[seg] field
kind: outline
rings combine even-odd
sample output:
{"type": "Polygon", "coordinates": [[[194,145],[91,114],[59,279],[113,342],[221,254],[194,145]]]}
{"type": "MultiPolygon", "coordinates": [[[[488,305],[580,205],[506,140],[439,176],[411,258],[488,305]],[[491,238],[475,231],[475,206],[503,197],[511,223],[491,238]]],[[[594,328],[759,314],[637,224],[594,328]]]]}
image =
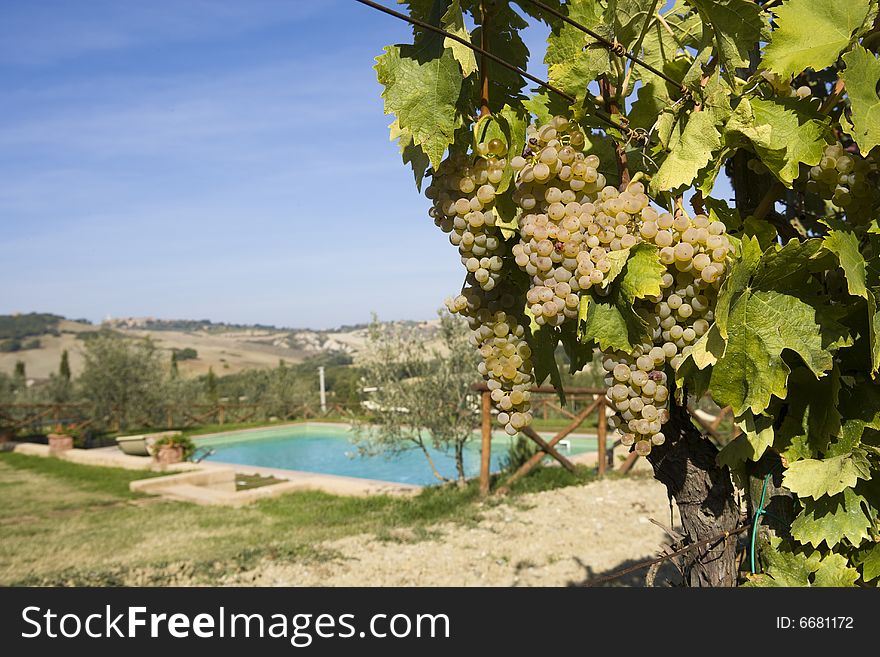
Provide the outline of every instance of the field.
{"type": "MultiPolygon", "coordinates": [[[[172,350],[196,349],[198,358],[179,361],[179,370],[183,376],[197,376],[207,373],[210,368],[219,376],[236,373],[253,368],[259,369],[276,367],[281,359],[290,364],[301,362],[309,356],[332,351],[340,351],[356,356],[366,343],[367,331],[363,328],[345,328],[333,331],[253,329],[206,330],[148,330],[134,326],[117,325],[113,330],[126,337],[134,339],[149,337],[170,359],[172,350]]],[[[82,372],[84,343],[76,334],[98,330],[100,327],[63,319],[58,326],[61,335],[55,336],[47,333],[39,336],[40,348],[0,353],[0,371],[11,375],[17,361],[24,361],[28,378],[44,379],[57,372],[62,352],[68,350],[72,375],[77,376],[82,372]]],[[[436,328],[436,319],[418,324],[425,332],[427,346],[436,346],[431,338],[436,328]]]]}
{"type": "MultiPolygon", "coordinates": [[[[469,560],[474,554],[494,552],[503,543],[506,551],[534,552],[532,563],[558,569],[553,542],[563,541],[571,549],[589,552],[600,543],[589,535],[619,514],[619,527],[605,531],[603,554],[596,563],[612,567],[626,551],[612,539],[621,532],[635,537],[636,557],[660,543],[662,532],[635,517],[648,509],[662,519],[665,497],[657,482],[639,478],[582,485],[592,479],[586,469],[573,476],[560,468],[543,468],[520,482],[504,504],[483,504],[477,499],[475,486],[430,488],[413,498],[379,496],[357,498],[307,492],[289,494],[240,509],[203,507],[131,494],[128,482],[145,477],[145,473],[78,465],[59,460],[4,453],[0,455],[0,488],[4,501],[0,513],[0,585],[151,585],[227,583],[268,583],[279,579],[300,584],[342,583],[381,584],[407,573],[418,583],[417,574],[434,552],[438,563],[448,559],[469,560]],[[530,544],[520,536],[518,548],[496,537],[506,529],[532,533],[533,521],[525,518],[538,507],[545,523],[565,517],[564,531],[544,533],[547,545],[530,544]],[[388,570],[389,557],[399,549],[399,558],[410,553],[411,564],[396,574],[388,570]],[[596,498],[593,519],[573,503],[596,498]],[[618,487],[618,493],[590,494],[594,485],[618,487]],[[376,563],[369,568],[359,567],[368,561],[376,563]],[[472,552],[460,544],[472,542],[472,552]]],[[[456,562],[424,574],[422,583],[453,583],[463,575],[456,562]]],[[[498,572],[497,560],[506,564],[500,578],[507,578],[516,566],[507,552],[485,562],[498,572]]]]}

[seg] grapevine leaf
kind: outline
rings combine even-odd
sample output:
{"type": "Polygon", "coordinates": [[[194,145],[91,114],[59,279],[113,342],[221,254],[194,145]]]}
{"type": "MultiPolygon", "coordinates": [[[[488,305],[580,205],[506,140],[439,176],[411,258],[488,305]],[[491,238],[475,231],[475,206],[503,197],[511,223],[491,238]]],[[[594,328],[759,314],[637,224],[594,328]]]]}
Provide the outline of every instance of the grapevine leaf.
{"type": "Polygon", "coordinates": [[[743,235],[747,237],[755,237],[762,249],[766,249],[776,243],[778,234],[776,228],[771,224],[764,220],[758,219],[752,216],[748,216],[743,223],[743,235]]]}
{"type": "Polygon", "coordinates": [[[752,576],[749,583],[753,586],[782,587],[811,587],[810,577],[819,566],[819,558],[815,554],[808,557],[801,553],[795,553],[776,549],[772,544],[768,549],[762,550],[761,555],[762,559],[767,562],[766,574],[762,575],[752,576]]]}
{"type": "Polygon", "coordinates": [[[791,463],[785,472],[783,482],[786,487],[800,497],[807,497],[817,499],[824,495],[836,495],[845,489],[854,487],[859,479],[869,479],[871,475],[869,462],[862,452],[855,451],[851,453],[824,459],[806,459],[791,463]]]}
{"type": "Polygon", "coordinates": [[[767,69],[787,78],[808,68],[818,71],[835,63],[840,53],[850,45],[855,31],[862,26],[869,12],[870,0],[835,0],[831,2],[817,2],[813,0],[787,0],[772,10],[776,15],[777,29],[773,31],[771,42],[766,46],[763,64],[767,69]]]}
{"type": "Polygon", "coordinates": [[[793,238],[781,248],[774,244],[763,254],[752,279],[752,287],[756,289],[795,290],[802,286],[810,275],[807,263],[818,254],[822,246],[822,239],[810,239],[802,242],[793,238]]]}
{"type": "Polygon", "coordinates": [[[801,501],[804,508],[791,524],[791,535],[801,543],[817,548],[824,542],[832,549],[844,539],[850,542],[854,547],[860,545],[862,541],[870,536],[868,530],[871,526],[871,520],[864,511],[863,503],[867,505],[866,499],[849,488],[833,496],[823,496],[816,500],[805,499],[801,501]]]}
{"type": "Polygon", "coordinates": [[[766,100],[754,98],[750,102],[756,126],[767,125],[771,127],[769,138],[765,140],[757,136],[751,139],[757,153],[763,162],[777,178],[789,187],[799,175],[799,166],[801,162],[811,166],[819,163],[823,154],[826,143],[824,136],[827,131],[827,125],[822,119],[810,118],[809,106],[801,100],[766,100]]]}
{"type": "Polygon", "coordinates": [[[713,29],[721,62],[729,76],[732,77],[736,68],[749,66],[749,51],[759,41],[764,24],[761,14],[761,8],[756,4],[747,0],[688,0],[689,4],[695,7],[703,18],[713,29]]]}
{"type": "Polygon", "coordinates": [[[840,74],[845,83],[852,110],[853,137],[863,155],[867,155],[872,148],[880,143],[880,98],[878,98],[877,86],[880,81],[880,64],[875,55],[858,44],[854,49],[842,57],[847,69],[840,74]]]}
{"type": "Polygon", "coordinates": [[[742,429],[743,433],[725,446],[718,454],[717,460],[720,465],[726,465],[732,470],[747,460],[757,461],[774,442],[773,418],[762,415],[755,415],[747,410],[743,415],[736,420],[736,425],[742,429]]]}
{"type": "Polygon", "coordinates": [[[868,582],[880,576],[880,543],[876,543],[861,555],[862,576],[864,581],[868,582]]]}
{"type": "Polygon", "coordinates": [[[796,297],[773,291],[746,291],[735,302],[728,318],[728,340],[725,352],[715,365],[712,372],[712,384],[713,396],[720,405],[730,405],[737,417],[749,409],[759,414],[769,405],[772,396],[786,398],[789,368],[782,358],[782,352],[787,349],[798,353],[815,375],[820,376],[832,366],[831,355],[822,348],[822,339],[813,308],[796,297]]]}
{"type": "MultiPolygon", "coordinates": [[[[645,23],[652,19],[652,13],[655,8],[656,0],[609,0],[608,5],[608,10],[606,14],[606,21],[612,29],[613,33],[619,42],[629,51],[643,30],[645,23]]],[[[583,3],[579,4],[600,4],[597,2],[583,3]]]]}
{"type": "Polygon", "coordinates": [[[642,242],[629,249],[629,257],[627,261],[620,280],[620,289],[626,299],[632,303],[636,299],[661,295],[661,289],[662,277],[666,270],[665,266],[659,261],[658,249],[655,245],[642,242]]]}
{"type": "MultiPolygon", "coordinates": [[[[508,148],[507,161],[501,181],[496,186],[496,194],[503,194],[509,187],[513,179],[513,170],[510,164],[510,160],[514,154],[521,152],[525,142],[527,119],[524,114],[508,105],[495,115],[500,120],[502,131],[508,148]]],[[[511,208],[509,215],[513,216],[515,211],[511,208]]]]}
{"type": "Polygon", "coordinates": [[[732,306],[746,289],[762,255],[759,243],[756,238],[752,237],[742,240],[742,256],[732,264],[730,271],[719,292],[715,313],[715,320],[721,336],[726,339],[729,335],[727,326],[729,313],[732,306]]]}
{"type": "Polygon", "coordinates": [[[868,293],[869,323],[870,356],[871,360],[871,373],[873,377],[880,369],[880,310],[877,303],[877,292],[873,289],[868,293]]]}
{"type": "Polygon", "coordinates": [[[738,210],[735,208],[730,208],[726,202],[722,200],[712,198],[705,194],[703,201],[706,208],[709,212],[709,217],[711,221],[719,221],[724,224],[728,232],[740,230],[742,224],[742,220],[738,210]]]}
{"type": "Polygon", "coordinates": [[[428,157],[421,148],[413,143],[412,133],[406,130],[400,128],[397,118],[389,125],[391,141],[398,140],[399,149],[404,163],[410,164],[413,170],[415,182],[418,190],[420,190],[426,171],[430,164],[428,157]]]}
{"type": "Polygon", "coordinates": [[[412,136],[413,144],[420,147],[428,157],[433,167],[438,167],[446,149],[454,140],[456,130],[462,123],[456,108],[462,84],[462,78],[459,66],[451,51],[445,49],[439,57],[422,62],[405,54],[409,47],[387,46],[384,54],[376,58],[377,62],[375,68],[379,82],[385,87],[382,96],[385,102],[385,113],[396,115],[400,129],[408,131],[412,136]]]}
{"type": "Polygon", "coordinates": [[[824,247],[836,255],[846,277],[848,290],[851,295],[867,298],[866,277],[866,266],[865,261],[859,250],[858,239],[852,231],[843,228],[830,231],[824,241],[824,247]]]}
{"type": "Polygon", "coordinates": [[[564,322],[560,327],[561,341],[564,351],[569,360],[569,373],[574,374],[578,373],[588,364],[592,362],[595,350],[592,345],[582,343],[577,337],[577,324],[570,322],[564,322]]]}
{"type": "Polygon", "coordinates": [[[713,151],[721,147],[721,136],[714,117],[710,112],[692,112],[680,137],[669,145],[671,151],[652,179],[650,185],[652,193],[677,189],[682,186],[691,184],[701,169],[709,163],[713,151]]]}
{"type": "Polygon", "coordinates": [[[696,341],[691,352],[691,356],[697,368],[701,370],[716,364],[718,359],[722,357],[726,346],[726,341],[721,336],[720,332],[716,324],[713,323],[707,332],[696,341]]]}
{"type": "Polygon", "coordinates": [[[633,342],[637,343],[636,337],[643,331],[642,321],[628,305],[615,299],[616,294],[611,294],[606,297],[597,299],[585,295],[581,297],[579,309],[578,328],[579,339],[583,342],[595,342],[602,351],[617,350],[630,352],[633,348],[633,342]]]}
{"type": "Polygon", "coordinates": [[[536,385],[541,385],[549,378],[551,383],[559,395],[561,403],[565,403],[564,391],[555,355],[556,349],[559,343],[559,333],[552,326],[540,326],[533,322],[531,330],[526,332],[527,341],[532,352],[532,359],[536,385]]]}
{"type": "MultiPolygon", "coordinates": [[[[579,99],[583,99],[587,92],[587,83],[610,69],[610,61],[608,51],[583,31],[565,22],[556,21],[547,40],[547,48],[544,61],[548,66],[548,79],[558,87],[579,99]]],[[[599,2],[576,2],[565,5],[572,20],[595,30],[601,24],[603,11],[599,2]]]]}
{"type": "MultiPolygon", "coordinates": [[[[451,0],[448,9],[441,19],[441,27],[447,31],[469,42],[470,36],[464,24],[464,18],[459,0],[451,0]]],[[[467,77],[478,71],[478,67],[474,51],[461,43],[447,37],[443,41],[444,47],[449,48],[461,67],[463,75],[467,77]]]]}
{"type": "Polygon", "coordinates": [[[788,398],[788,410],[776,433],[782,441],[793,442],[801,438],[806,457],[815,456],[826,451],[832,437],[839,433],[841,426],[841,416],[838,406],[840,387],[840,378],[837,366],[832,368],[830,375],[817,380],[810,371],[802,367],[797,367],[789,377],[789,387],[798,392],[788,398]]]}
{"type": "Polygon", "coordinates": [[[813,586],[820,587],[849,587],[853,586],[860,576],[857,570],[849,566],[846,557],[838,553],[832,553],[824,557],[815,572],[813,586]]]}
{"type": "Polygon", "coordinates": [[[630,254],[629,248],[616,251],[611,251],[605,256],[610,262],[610,269],[605,273],[604,278],[601,284],[601,288],[606,288],[616,280],[625,267],[630,254]]]}

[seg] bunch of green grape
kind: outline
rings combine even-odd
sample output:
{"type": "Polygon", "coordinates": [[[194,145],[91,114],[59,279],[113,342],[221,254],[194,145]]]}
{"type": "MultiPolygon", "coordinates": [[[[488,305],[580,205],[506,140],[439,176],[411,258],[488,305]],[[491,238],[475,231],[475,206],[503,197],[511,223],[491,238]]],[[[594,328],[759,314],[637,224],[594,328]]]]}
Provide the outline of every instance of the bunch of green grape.
{"type": "Polygon", "coordinates": [[[856,153],[848,153],[839,142],[825,147],[822,158],[818,164],[810,168],[806,176],[805,190],[817,194],[842,209],[847,210],[869,199],[871,192],[871,185],[868,179],[874,167],[873,161],[856,153]]]}
{"type": "Polygon", "coordinates": [[[458,247],[462,263],[466,268],[473,283],[485,290],[492,290],[499,282],[505,250],[504,240],[496,226],[497,215],[494,209],[497,192],[496,186],[502,179],[506,162],[506,146],[500,139],[477,144],[477,154],[471,158],[461,152],[453,152],[439,165],[425,194],[433,202],[429,214],[442,231],[449,234],[450,243],[458,247]]]}
{"type": "Polygon", "coordinates": [[[667,384],[666,365],[674,372],[691,352],[694,343],[708,331],[712,321],[719,288],[727,269],[728,259],[733,250],[723,223],[710,221],[705,215],[694,216],[648,213],[650,218],[642,220],[638,228],[640,238],[657,246],[659,260],[667,269],[662,278],[660,295],[635,302],[635,310],[648,326],[651,341],[636,345],[631,353],[613,352],[606,354],[603,365],[606,372],[607,398],[617,413],[610,420],[622,432],[621,444],[635,446],[635,451],[644,456],[650,453],[652,446],[666,442],[661,427],[668,419],[669,388],[667,384]]]}
{"type": "Polygon", "coordinates": [[[472,330],[471,341],[483,358],[478,367],[479,373],[486,378],[491,398],[498,410],[497,421],[509,435],[513,435],[533,421],[530,409],[530,390],[534,383],[530,348],[526,341],[524,323],[515,310],[515,295],[499,292],[499,288],[489,291],[473,286],[465,288],[459,296],[446,300],[448,311],[466,317],[472,330]]]}
{"type": "Polygon", "coordinates": [[[527,132],[527,142],[523,154],[512,158],[511,165],[518,175],[513,200],[522,210],[519,220],[520,241],[510,249],[516,262],[531,278],[527,299],[531,312],[538,324],[556,325],[577,316],[579,301],[578,292],[583,289],[578,280],[578,256],[586,247],[588,218],[593,216],[595,195],[605,186],[605,177],[598,171],[599,157],[584,154],[585,135],[577,126],[564,117],[557,116],[541,127],[530,126],[527,132]]]}

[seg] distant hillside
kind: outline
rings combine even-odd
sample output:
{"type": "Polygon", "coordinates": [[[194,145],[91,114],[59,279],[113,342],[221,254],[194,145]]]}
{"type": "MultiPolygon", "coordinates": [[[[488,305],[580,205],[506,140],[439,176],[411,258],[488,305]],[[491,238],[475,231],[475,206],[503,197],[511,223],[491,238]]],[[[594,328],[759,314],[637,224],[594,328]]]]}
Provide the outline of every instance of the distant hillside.
{"type": "MultiPolygon", "coordinates": [[[[71,371],[77,377],[83,368],[83,347],[87,339],[99,329],[110,330],[130,339],[150,338],[167,356],[170,368],[171,354],[177,351],[179,372],[185,376],[198,376],[212,370],[219,376],[236,373],[246,369],[276,367],[281,359],[291,364],[305,361],[315,356],[337,353],[355,358],[367,342],[368,324],[362,324],[327,330],[289,329],[260,325],[237,325],[212,322],[208,320],[168,320],[153,318],[130,318],[113,320],[98,327],[87,323],[70,321],[56,315],[33,315],[15,315],[15,321],[2,322],[14,316],[0,316],[0,326],[30,326],[29,332],[13,339],[31,342],[29,347],[0,353],[0,372],[12,373],[18,360],[24,362],[28,378],[44,379],[57,372],[62,352],[68,349],[71,371]],[[42,324],[33,319],[22,322],[20,317],[44,317],[42,324]]],[[[438,320],[425,322],[405,321],[394,323],[412,327],[424,332],[426,345],[436,341],[438,334],[438,320]]]]}

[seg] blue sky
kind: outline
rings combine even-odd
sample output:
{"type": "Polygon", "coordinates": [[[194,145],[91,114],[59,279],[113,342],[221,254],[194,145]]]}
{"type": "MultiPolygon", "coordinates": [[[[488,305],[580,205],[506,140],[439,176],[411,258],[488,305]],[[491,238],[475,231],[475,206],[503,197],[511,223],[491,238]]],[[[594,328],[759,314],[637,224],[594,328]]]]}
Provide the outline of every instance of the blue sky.
{"type": "MultiPolygon", "coordinates": [[[[409,26],[349,0],[59,0],[0,3],[0,295],[0,313],[37,310],[99,320],[106,316],[152,316],[320,328],[367,321],[374,310],[384,319],[431,318],[446,296],[459,290],[462,274],[456,253],[426,215],[427,201],[417,192],[391,141],[372,65],[384,44],[408,41],[409,26]]],[[[525,39],[540,60],[545,29],[529,28],[525,39]]]]}

